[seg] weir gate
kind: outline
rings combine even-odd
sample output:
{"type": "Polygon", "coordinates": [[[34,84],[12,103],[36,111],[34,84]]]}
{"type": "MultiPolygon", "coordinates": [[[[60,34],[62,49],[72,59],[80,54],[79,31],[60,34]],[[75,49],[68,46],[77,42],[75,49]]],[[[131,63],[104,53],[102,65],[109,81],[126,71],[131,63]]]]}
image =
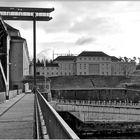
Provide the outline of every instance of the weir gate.
{"type": "Polygon", "coordinates": [[[129,133],[133,134],[134,138],[136,138],[140,137],[140,133],[139,135],[140,129],[140,100],[139,95],[140,97],[140,92],[139,90],[135,90],[122,88],[98,88],[94,89],[90,89],[60,90],[53,90],[52,93],[53,98],[53,102],[52,104],[56,111],[60,113],[70,126],[76,128],[74,128],[80,138],[130,138],[132,137],[128,136],[129,133]],[[74,127],[72,121],[69,124],[68,118],[73,118],[75,125],[74,127]]]}

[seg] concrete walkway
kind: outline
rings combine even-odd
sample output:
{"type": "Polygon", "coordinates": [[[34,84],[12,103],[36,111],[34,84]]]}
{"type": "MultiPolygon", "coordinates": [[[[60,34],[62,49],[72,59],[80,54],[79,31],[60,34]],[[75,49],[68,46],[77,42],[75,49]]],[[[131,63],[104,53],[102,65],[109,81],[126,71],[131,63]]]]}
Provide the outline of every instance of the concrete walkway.
{"type": "Polygon", "coordinates": [[[0,139],[33,139],[33,120],[34,102],[34,94],[21,94],[23,95],[18,95],[18,96],[4,103],[0,104],[0,139]]]}

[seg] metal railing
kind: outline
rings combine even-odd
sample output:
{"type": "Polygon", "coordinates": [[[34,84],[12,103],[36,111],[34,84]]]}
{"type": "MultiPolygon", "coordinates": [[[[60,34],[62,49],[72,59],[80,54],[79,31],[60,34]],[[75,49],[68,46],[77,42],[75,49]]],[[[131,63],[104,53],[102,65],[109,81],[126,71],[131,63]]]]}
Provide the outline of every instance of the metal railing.
{"type": "Polygon", "coordinates": [[[120,102],[115,101],[111,102],[112,101],[96,101],[92,100],[94,101],[86,100],[76,100],[60,99],[56,100],[56,99],[54,100],[58,103],[56,104],[66,104],[70,105],[69,104],[73,105],[77,105],[81,106],[79,105],[90,106],[103,106],[114,107],[118,107],[127,108],[125,107],[130,108],[138,108],[139,110],[140,106],[140,102],[138,103],[133,103],[132,101],[128,102],[124,102],[118,101],[120,102]]]}
{"type": "Polygon", "coordinates": [[[34,134],[34,138],[38,138],[38,139],[42,138],[41,122],[40,118],[38,114],[39,114],[39,108],[40,108],[42,113],[44,122],[47,130],[48,135],[50,139],[79,139],[79,138],[74,132],[60,116],[55,110],[48,102],[38,90],[35,95],[35,111],[34,115],[35,117],[34,134]]]}

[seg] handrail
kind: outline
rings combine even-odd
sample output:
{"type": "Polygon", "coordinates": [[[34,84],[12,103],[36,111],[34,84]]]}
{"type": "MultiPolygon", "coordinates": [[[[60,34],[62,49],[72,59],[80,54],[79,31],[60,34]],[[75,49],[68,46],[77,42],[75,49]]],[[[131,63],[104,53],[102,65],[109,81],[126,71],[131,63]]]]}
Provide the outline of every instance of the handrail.
{"type": "Polygon", "coordinates": [[[74,132],[61,117],[55,110],[48,102],[38,90],[36,94],[37,96],[37,100],[38,98],[39,103],[43,116],[43,117],[47,131],[48,131],[49,138],[52,139],[79,139],[79,138],[74,132]]]}
{"type": "Polygon", "coordinates": [[[33,138],[36,139],[42,139],[43,137],[41,124],[41,120],[39,112],[39,107],[38,100],[36,96],[36,95],[35,93],[34,100],[34,125],[33,138]]]}

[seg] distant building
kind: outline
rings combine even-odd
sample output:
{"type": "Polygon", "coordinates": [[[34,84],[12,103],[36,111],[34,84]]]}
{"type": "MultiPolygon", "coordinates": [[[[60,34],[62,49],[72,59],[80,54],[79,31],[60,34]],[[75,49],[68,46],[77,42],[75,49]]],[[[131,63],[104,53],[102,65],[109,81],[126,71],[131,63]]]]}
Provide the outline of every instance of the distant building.
{"type": "Polygon", "coordinates": [[[111,58],[112,63],[111,64],[111,75],[124,75],[125,76],[133,74],[133,73],[136,69],[136,63],[133,61],[127,62],[123,62],[119,59],[113,56],[111,58]]]}
{"type": "MultiPolygon", "coordinates": [[[[36,74],[37,76],[41,75],[45,75],[43,76],[48,77],[59,76],[59,68],[58,64],[53,63],[51,64],[46,64],[46,66],[43,65],[45,64],[36,64],[36,74]]],[[[30,75],[33,75],[34,73],[34,69],[33,64],[30,64],[30,75]]]]}
{"type": "Polygon", "coordinates": [[[76,75],[76,62],[75,64],[76,60],[76,56],[60,56],[58,57],[52,62],[57,63],[58,63],[59,67],[59,75],[61,76],[76,75]]]}
{"type": "MultiPolygon", "coordinates": [[[[84,51],[77,56],[59,56],[55,59],[54,59],[53,63],[48,65],[49,66],[44,67],[44,65],[37,65],[36,69],[37,75],[44,75],[47,77],[61,76],[80,75],[119,75],[126,75],[124,76],[131,75],[136,69],[136,65],[134,61],[128,62],[123,62],[119,59],[114,56],[110,56],[100,51],[84,51]]],[[[31,66],[32,71],[31,74],[32,76],[33,74],[33,66],[31,66]]]]}
{"type": "Polygon", "coordinates": [[[86,51],[84,51],[78,55],[76,61],[77,71],[77,75],[111,75],[111,60],[110,56],[106,54],[103,52],[98,52],[96,51],[92,52],[86,51]]]}

